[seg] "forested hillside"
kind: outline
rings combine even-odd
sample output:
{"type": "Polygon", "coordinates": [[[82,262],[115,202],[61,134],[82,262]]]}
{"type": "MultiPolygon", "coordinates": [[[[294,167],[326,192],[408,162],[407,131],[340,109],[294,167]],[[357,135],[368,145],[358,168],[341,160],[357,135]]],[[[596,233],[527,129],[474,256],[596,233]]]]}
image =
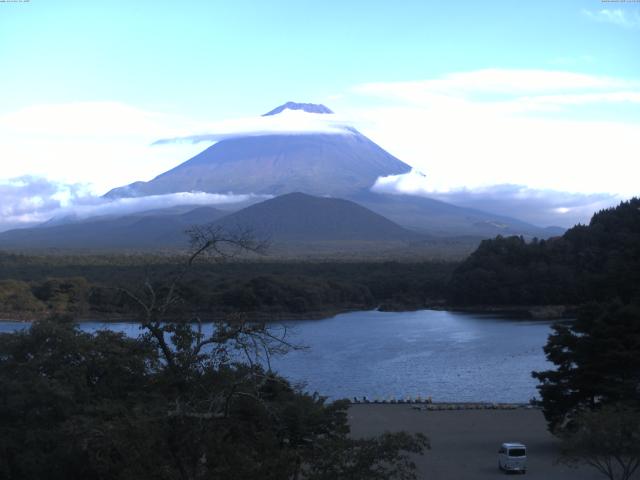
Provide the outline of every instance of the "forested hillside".
{"type": "MultiPolygon", "coordinates": [[[[456,264],[445,262],[421,262],[411,263],[389,262],[368,263],[358,262],[232,262],[226,263],[204,262],[194,266],[180,285],[185,307],[195,312],[214,316],[228,312],[245,312],[267,317],[284,315],[303,316],[320,316],[350,309],[412,309],[442,303],[446,295],[445,288],[449,277],[456,264]]],[[[39,318],[51,313],[67,313],[84,318],[111,316],[127,318],[136,306],[120,289],[142,285],[147,278],[153,283],[160,283],[181,268],[181,259],[165,257],[88,256],[68,257],[34,257],[0,253],[0,315],[6,318],[39,318]]]]}
{"type": "Polygon", "coordinates": [[[634,198],[613,208],[600,211],[594,215],[588,225],[578,225],[570,229],[562,237],[527,242],[521,237],[500,237],[483,241],[477,250],[454,271],[449,286],[449,301],[457,305],[487,305],[578,304],[588,301],[605,301],[616,298],[626,302],[637,299],[640,294],[640,199],[634,198]]]}

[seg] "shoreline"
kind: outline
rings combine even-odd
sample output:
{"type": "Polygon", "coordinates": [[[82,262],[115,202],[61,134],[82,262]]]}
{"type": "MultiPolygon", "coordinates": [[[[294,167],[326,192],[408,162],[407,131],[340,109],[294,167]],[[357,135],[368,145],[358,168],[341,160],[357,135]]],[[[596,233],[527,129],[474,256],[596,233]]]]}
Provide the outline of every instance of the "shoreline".
{"type": "MultiPolygon", "coordinates": [[[[349,308],[331,309],[299,313],[287,312],[229,312],[225,311],[213,312],[202,312],[190,315],[190,319],[198,316],[203,323],[210,323],[222,319],[226,316],[236,313],[245,316],[248,321],[272,322],[298,320],[320,320],[333,317],[340,314],[361,311],[371,311],[376,309],[370,309],[355,307],[349,308]]],[[[133,323],[138,322],[135,313],[128,314],[120,313],[115,314],[100,312],[90,312],[75,316],[74,320],[78,323],[96,322],[109,323],[133,323]]],[[[55,314],[54,312],[39,313],[29,312],[0,312],[0,322],[17,322],[26,323],[46,319],[55,314]]],[[[60,313],[60,315],[71,315],[66,313],[60,313]]],[[[186,321],[190,323],[197,323],[194,321],[186,321]]]]}
{"type": "MultiPolygon", "coordinates": [[[[508,317],[513,320],[537,320],[541,321],[562,320],[568,320],[575,317],[577,306],[569,305],[549,305],[509,306],[486,305],[482,306],[462,306],[446,305],[438,302],[430,305],[400,307],[396,305],[382,304],[373,309],[365,306],[359,306],[340,308],[332,308],[303,312],[264,312],[258,311],[238,312],[250,321],[271,322],[297,320],[321,320],[333,317],[340,314],[360,311],[401,312],[413,312],[423,310],[448,311],[457,313],[482,314],[491,314],[508,317]]],[[[108,323],[135,322],[135,314],[95,312],[79,314],[75,320],[79,323],[97,321],[108,323]]],[[[56,312],[0,312],[0,322],[32,322],[46,319],[56,312]]],[[[215,312],[200,312],[190,317],[199,316],[202,322],[209,323],[233,313],[225,310],[215,312]]],[[[63,315],[71,315],[67,313],[59,313],[63,315]]]]}
{"type": "Polygon", "coordinates": [[[546,321],[553,320],[566,320],[575,318],[578,306],[574,305],[477,305],[473,306],[434,306],[429,309],[436,310],[443,310],[464,313],[491,314],[497,314],[503,316],[513,316],[517,319],[536,320],[546,321]]]}
{"type": "Polygon", "coordinates": [[[450,401],[432,401],[419,399],[397,400],[376,400],[357,401],[349,400],[350,406],[359,405],[385,405],[406,406],[414,410],[423,411],[440,411],[463,410],[506,410],[525,409],[530,410],[535,409],[540,410],[542,408],[529,402],[504,402],[482,401],[466,401],[462,402],[450,401]]]}

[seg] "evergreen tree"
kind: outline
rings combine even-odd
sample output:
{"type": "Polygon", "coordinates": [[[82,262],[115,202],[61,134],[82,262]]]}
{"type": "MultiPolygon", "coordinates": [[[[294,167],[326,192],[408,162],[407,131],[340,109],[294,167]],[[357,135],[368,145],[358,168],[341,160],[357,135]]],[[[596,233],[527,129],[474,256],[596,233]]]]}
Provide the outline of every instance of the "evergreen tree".
{"type": "Polygon", "coordinates": [[[500,237],[483,241],[476,251],[455,270],[449,283],[449,299],[453,304],[470,305],[544,305],[555,304],[578,305],[588,301],[605,302],[615,298],[628,302],[640,298],[640,198],[634,198],[613,208],[600,211],[593,216],[588,226],[578,225],[568,230],[563,236],[543,241],[534,240],[527,242],[521,237],[500,237]]]}
{"type": "Polygon", "coordinates": [[[542,400],[543,410],[551,431],[559,432],[571,426],[577,414],[586,409],[593,410],[603,405],[617,403],[630,403],[640,406],[640,307],[636,304],[623,304],[618,301],[607,304],[588,304],[581,309],[575,322],[568,324],[556,324],[544,350],[549,360],[556,366],[555,370],[533,372],[533,376],[541,382],[538,387],[542,400]]]}

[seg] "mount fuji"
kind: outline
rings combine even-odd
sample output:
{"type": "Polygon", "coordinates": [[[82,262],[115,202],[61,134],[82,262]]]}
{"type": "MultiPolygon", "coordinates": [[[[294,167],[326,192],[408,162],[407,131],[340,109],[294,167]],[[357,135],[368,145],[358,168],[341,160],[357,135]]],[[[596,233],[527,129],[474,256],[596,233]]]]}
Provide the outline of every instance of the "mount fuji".
{"type": "MultiPolygon", "coordinates": [[[[281,195],[294,192],[349,199],[374,211],[401,225],[419,231],[440,236],[463,235],[489,237],[499,234],[512,234],[545,237],[562,233],[561,229],[545,229],[516,219],[471,208],[464,208],[430,198],[401,194],[374,193],[371,188],[379,177],[409,173],[411,167],[383,149],[353,127],[344,125],[337,133],[277,133],[241,136],[221,140],[187,161],[147,182],[138,182],[111,190],[105,195],[110,198],[133,197],[191,191],[218,193],[281,195]]],[[[278,116],[288,111],[301,112],[316,118],[333,117],[333,111],[321,104],[287,102],[266,113],[263,117],[278,116]]]]}
{"type": "MultiPolygon", "coordinates": [[[[409,172],[411,167],[387,152],[353,128],[345,127],[334,133],[285,133],[254,135],[225,139],[216,143],[189,160],[147,182],[138,182],[107,192],[107,198],[134,197],[189,191],[242,194],[247,193],[275,195],[298,192],[321,196],[346,197],[368,190],[380,176],[395,175],[409,172]]],[[[302,111],[314,116],[329,116],[333,112],[323,105],[305,104],[289,102],[267,113],[264,117],[281,115],[285,110],[302,111]]]]}
{"type": "MultiPolygon", "coordinates": [[[[411,172],[411,167],[383,149],[350,125],[334,125],[330,129],[283,131],[267,131],[224,138],[187,161],[147,182],[137,182],[111,190],[104,197],[115,199],[188,192],[203,192],[225,194],[253,194],[276,198],[254,205],[257,200],[221,210],[194,206],[113,217],[48,222],[37,227],[0,233],[0,248],[31,248],[138,249],[173,248],[185,243],[184,230],[194,224],[214,222],[225,226],[238,225],[271,237],[284,244],[296,244],[299,251],[317,241],[329,243],[336,252],[347,250],[349,242],[359,248],[366,243],[369,249],[384,245],[414,245],[421,242],[461,241],[476,245],[479,240],[501,234],[544,238],[562,233],[562,229],[538,227],[516,219],[419,196],[374,192],[372,188],[378,178],[411,172]]],[[[333,112],[324,105],[288,102],[267,113],[262,117],[298,119],[308,116],[316,122],[333,119],[333,112]]]]}

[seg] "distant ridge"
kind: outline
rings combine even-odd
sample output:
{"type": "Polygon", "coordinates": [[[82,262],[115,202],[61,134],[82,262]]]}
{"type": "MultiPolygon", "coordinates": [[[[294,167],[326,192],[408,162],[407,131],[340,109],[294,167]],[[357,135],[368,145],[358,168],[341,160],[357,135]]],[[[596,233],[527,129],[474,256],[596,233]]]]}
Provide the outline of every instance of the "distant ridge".
{"type": "Polygon", "coordinates": [[[116,217],[97,217],[71,223],[12,230],[0,233],[0,248],[6,248],[20,250],[39,249],[94,250],[147,249],[187,247],[187,240],[184,231],[195,224],[211,223],[228,213],[208,206],[206,206],[193,208],[186,212],[177,209],[173,215],[169,209],[150,211],[116,217]]]}
{"type": "Polygon", "coordinates": [[[214,223],[230,230],[237,228],[251,230],[259,237],[266,237],[278,242],[354,241],[409,241],[421,238],[421,236],[402,227],[382,216],[354,202],[342,199],[317,197],[297,192],[287,194],[253,205],[222,218],[214,223]]]}
{"type": "Polygon", "coordinates": [[[558,227],[552,227],[542,228],[516,219],[466,207],[460,207],[438,200],[426,197],[404,194],[393,194],[375,193],[368,191],[349,197],[355,202],[407,228],[432,235],[443,236],[471,235],[486,238],[491,238],[497,235],[522,235],[530,237],[546,238],[562,234],[566,230],[558,227]]]}
{"type": "Polygon", "coordinates": [[[189,240],[184,231],[195,225],[209,224],[222,227],[229,231],[248,230],[258,239],[268,239],[281,249],[295,242],[299,251],[304,251],[307,245],[329,242],[332,250],[340,250],[342,245],[360,242],[375,246],[393,242],[397,245],[427,238],[405,229],[384,217],[348,200],[316,197],[300,193],[291,193],[255,204],[233,213],[229,213],[210,207],[195,207],[186,212],[181,209],[161,209],[118,217],[106,217],[65,224],[21,229],[0,233],[0,247],[16,250],[42,249],[81,250],[152,250],[186,248],[189,240]]]}

